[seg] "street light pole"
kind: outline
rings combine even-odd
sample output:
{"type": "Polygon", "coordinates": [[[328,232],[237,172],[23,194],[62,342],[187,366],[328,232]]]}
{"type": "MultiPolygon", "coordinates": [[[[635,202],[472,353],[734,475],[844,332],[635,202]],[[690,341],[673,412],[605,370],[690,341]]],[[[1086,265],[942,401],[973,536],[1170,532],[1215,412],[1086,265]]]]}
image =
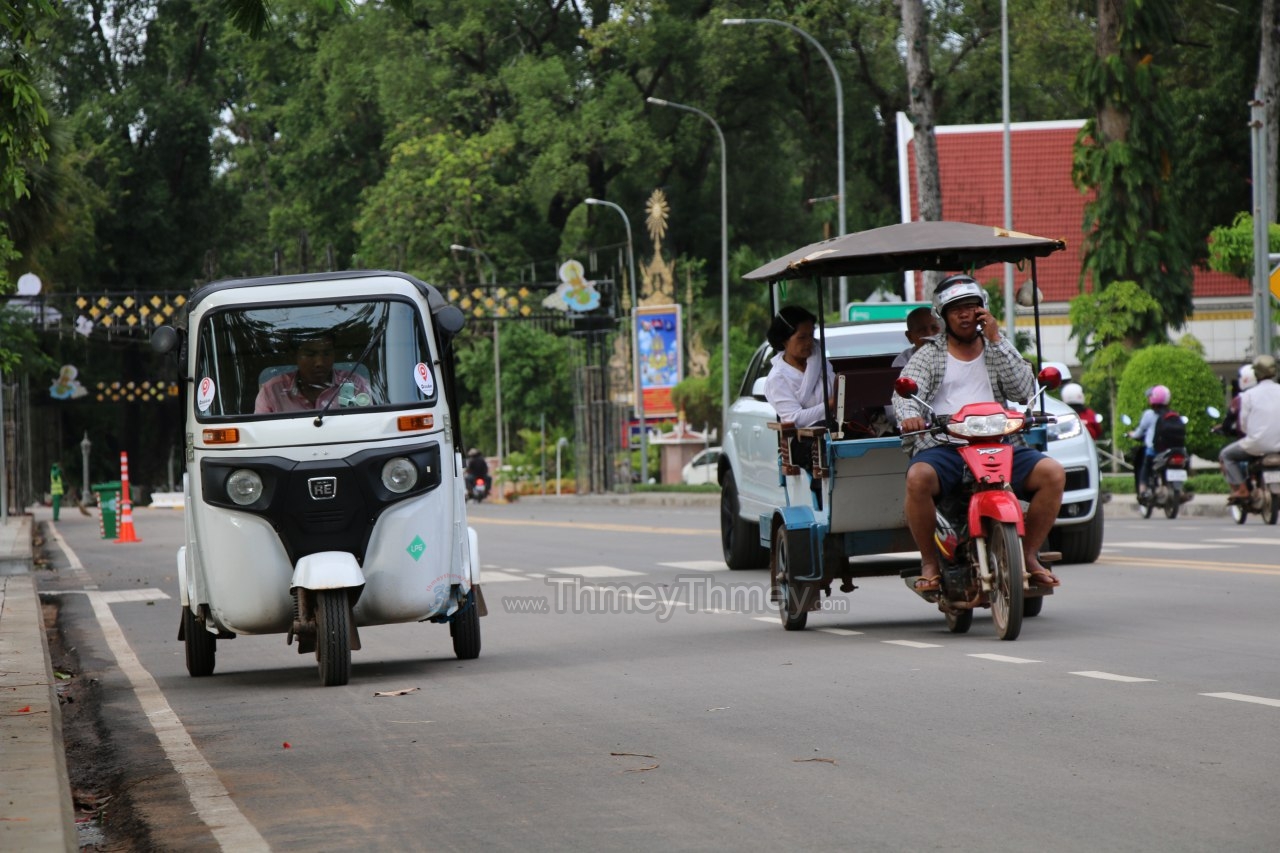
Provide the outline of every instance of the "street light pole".
{"type": "MultiPolygon", "coordinates": [[[[496,310],[493,319],[494,343],[495,412],[497,425],[496,430],[496,452],[498,469],[500,472],[503,456],[503,434],[502,401],[500,355],[500,334],[496,310]]],[[[477,255],[487,263],[490,269],[491,283],[496,284],[496,268],[487,254],[483,250],[452,243],[450,249],[456,252],[460,251],[477,255]]]]}
{"type": "Polygon", "coordinates": [[[641,383],[640,358],[637,323],[638,315],[638,295],[632,235],[629,218],[623,208],[615,203],[595,198],[586,198],[585,203],[589,205],[606,206],[616,211],[623,219],[627,235],[630,295],[632,308],[632,317],[628,319],[631,327],[630,333],[633,353],[633,395],[635,412],[640,428],[642,470],[641,483],[647,483],[649,458],[648,450],[647,427],[641,383]]]}
{"type": "Polygon", "coordinates": [[[653,97],[648,97],[646,102],[659,106],[669,107],[694,113],[700,116],[710,123],[718,136],[720,148],[721,204],[721,262],[722,376],[721,390],[722,416],[720,440],[724,442],[725,428],[729,414],[729,374],[730,370],[729,351],[728,268],[727,233],[727,150],[724,136],[718,123],[709,115],[698,108],[653,97]]]}
{"type": "MultiPolygon", "coordinates": [[[[837,165],[838,223],[839,237],[847,233],[846,216],[845,164],[844,147],[844,120],[842,84],[836,66],[828,53],[814,37],[804,30],[788,22],[769,18],[734,18],[721,21],[725,25],[760,24],[772,24],[786,27],[804,38],[816,48],[826,63],[832,75],[836,92],[837,120],[837,165]]],[[[848,296],[846,277],[842,276],[839,279],[839,309],[843,317],[848,296]]]]}

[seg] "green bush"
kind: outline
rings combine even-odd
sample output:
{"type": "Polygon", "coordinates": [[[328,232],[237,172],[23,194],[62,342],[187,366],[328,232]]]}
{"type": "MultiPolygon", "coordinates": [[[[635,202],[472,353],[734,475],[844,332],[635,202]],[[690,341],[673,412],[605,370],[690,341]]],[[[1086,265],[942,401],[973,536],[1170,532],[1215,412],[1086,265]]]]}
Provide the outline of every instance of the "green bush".
{"type": "MultiPolygon", "coordinates": [[[[1208,495],[1215,494],[1227,494],[1230,489],[1221,473],[1213,472],[1193,473],[1187,480],[1186,490],[1192,493],[1208,495]]],[[[1101,479],[1101,487],[1103,491],[1114,494],[1131,495],[1135,492],[1132,473],[1127,473],[1120,475],[1103,475],[1101,479]]]]}
{"type": "MultiPolygon", "coordinates": [[[[1117,396],[1117,419],[1126,413],[1133,419],[1132,430],[1147,407],[1145,392],[1147,388],[1161,383],[1171,390],[1171,408],[1187,418],[1187,446],[1192,453],[1206,459],[1216,459],[1219,451],[1226,442],[1223,438],[1210,432],[1211,427],[1220,420],[1210,417],[1205,410],[1210,406],[1225,410],[1225,391],[1221,382],[1200,354],[1185,346],[1159,345],[1144,348],[1133,355],[1121,376],[1117,396]]],[[[1126,452],[1137,443],[1121,433],[1120,448],[1126,452]]]]}

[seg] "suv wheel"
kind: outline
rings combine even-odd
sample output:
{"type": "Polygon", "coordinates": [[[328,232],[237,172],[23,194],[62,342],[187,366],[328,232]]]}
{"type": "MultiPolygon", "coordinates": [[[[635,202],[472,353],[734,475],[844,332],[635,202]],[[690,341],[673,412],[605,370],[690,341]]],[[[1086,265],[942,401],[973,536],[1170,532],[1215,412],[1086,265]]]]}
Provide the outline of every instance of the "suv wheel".
{"type": "Polygon", "coordinates": [[[731,470],[726,470],[723,481],[720,514],[722,546],[725,563],[732,570],[745,570],[766,567],[768,558],[767,552],[759,546],[759,526],[741,519],[736,483],[731,470]]]}
{"type": "Polygon", "coordinates": [[[1100,555],[1103,541],[1104,523],[1104,514],[1101,507],[1096,507],[1093,520],[1085,524],[1052,530],[1051,539],[1056,540],[1057,548],[1063,555],[1062,559],[1064,563],[1094,563],[1100,555]]]}

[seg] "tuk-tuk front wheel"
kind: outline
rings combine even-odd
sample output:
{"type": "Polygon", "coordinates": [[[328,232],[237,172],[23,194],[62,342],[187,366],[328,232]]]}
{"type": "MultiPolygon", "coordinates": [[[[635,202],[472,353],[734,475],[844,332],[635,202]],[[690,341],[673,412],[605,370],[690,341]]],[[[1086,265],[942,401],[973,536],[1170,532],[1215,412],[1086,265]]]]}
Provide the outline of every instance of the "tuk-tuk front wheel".
{"type": "Polygon", "coordinates": [[[350,630],[350,610],[346,590],[321,590],[316,592],[316,653],[321,684],[325,686],[339,686],[347,684],[349,680],[351,655],[350,630]]]}
{"type": "Polygon", "coordinates": [[[456,657],[461,660],[477,659],[481,650],[480,618],[473,589],[468,595],[467,602],[449,624],[450,632],[456,657]]]}
{"type": "Polygon", "coordinates": [[[216,637],[206,629],[203,623],[197,619],[189,606],[184,605],[182,609],[182,627],[187,669],[191,677],[206,677],[212,674],[215,667],[216,645],[216,637]]]}

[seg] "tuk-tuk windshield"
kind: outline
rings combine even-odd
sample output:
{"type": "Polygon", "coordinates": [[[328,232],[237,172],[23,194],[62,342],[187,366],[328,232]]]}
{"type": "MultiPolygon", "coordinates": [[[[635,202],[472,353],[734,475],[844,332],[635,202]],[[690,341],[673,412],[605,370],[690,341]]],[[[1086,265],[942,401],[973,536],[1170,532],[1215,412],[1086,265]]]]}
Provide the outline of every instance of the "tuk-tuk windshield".
{"type": "Polygon", "coordinates": [[[239,307],[210,312],[199,324],[193,393],[196,414],[200,420],[257,417],[313,416],[324,408],[331,414],[381,408],[433,406],[439,395],[427,337],[415,307],[409,301],[378,299],[374,300],[239,307]]]}

